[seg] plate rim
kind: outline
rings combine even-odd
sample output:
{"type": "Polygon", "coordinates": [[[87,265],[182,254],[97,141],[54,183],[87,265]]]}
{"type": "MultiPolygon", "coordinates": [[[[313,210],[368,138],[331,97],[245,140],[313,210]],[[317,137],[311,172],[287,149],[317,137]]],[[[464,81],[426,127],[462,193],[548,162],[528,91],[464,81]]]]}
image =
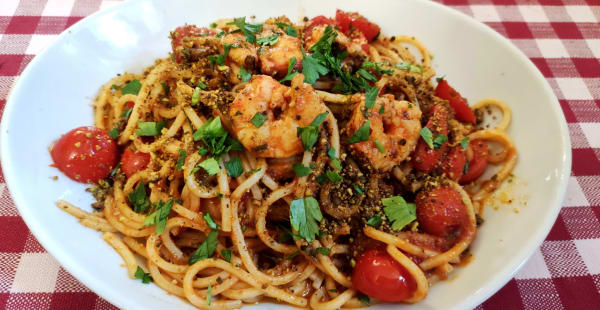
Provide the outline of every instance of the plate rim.
{"type": "MultiPolygon", "coordinates": [[[[92,291],[100,296],[108,302],[120,308],[128,309],[136,308],[135,301],[125,298],[114,289],[110,289],[104,282],[95,280],[93,275],[75,261],[71,260],[70,255],[65,251],[60,250],[60,245],[51,237],[41,233],[42,228],[34,218],[34,214],[27,208],[19,207],[27,204],[25,199],[12,193],[18,193],[14,179],[12,167],[5,162],[9,157],[8,138],[9,117],[17,107],[13,94],[18,93],[22,83],[30,74],[49,49],[57,44],[70,34],[84,29],[90,21],[123,9],[128,6],[133,6],[140,2],[149,2],[154,4],[157,0],[129,0],[117,4],[109,8],[97,11],[83,18],[59,34],[52,43],[48,45],[34,57],[14,82],[7,97],[0,125],[0,160],[2,164],[6,185],[17,210],[31,232],[49,254],[53,256],[63,268],[92,291]]],[[[408,0],[414,2],[435,7],[466,22],[469,26],[478,28],[509,49],[542,83],[544,91],[549,94],[553,102],[551,106],[553,114],[558,115],[559,121],[558,128],[562,134],[559,143],[564,145],[562,157],[562,169],[557,177],[558,189],[555,193],[555,203],[552,210],[547,215],[542,229],[535,230],[534,234],[521,252],[518,260],[513,260],[513,264],[508,264],[487,281],[485,285],[472,294],[468,298],[457,304],[454,309],[472,308],[485,301],[504,286],[518,271],[539,247],[547,236],[558,216],[565,198],[572,166],[572,146],[565,115],[555,94],[547,80],[528,57],[508,39],[484,23],[477,20],[473,17],[437,2],[422,0],[408,0]]],[[[311,2],[310,0],[299,0],[298,5],[303,6],[311,2]]]]}

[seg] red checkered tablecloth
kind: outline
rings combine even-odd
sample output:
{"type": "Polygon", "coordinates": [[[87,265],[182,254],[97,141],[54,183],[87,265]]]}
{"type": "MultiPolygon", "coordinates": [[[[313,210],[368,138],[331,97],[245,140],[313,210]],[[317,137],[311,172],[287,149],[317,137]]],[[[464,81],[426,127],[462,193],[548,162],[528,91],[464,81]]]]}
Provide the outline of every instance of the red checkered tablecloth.
{"type": "MultiPolygon", "coordinates": [[[[600,26],[600,0],[437,0],[485,23],[509,39],[531,59],[548,80],[559,100],[567,121],[572,143],[573,165],[567,196],[559,217],[548,237],[532,257],[506,286],[476,309],[598,309],[600,305],[600,26]]],[[[114,307],[81,284],[56,262],[39,244],[19,216],[5,184],[4,177],[0,172],[0,268],[0,307],[10,309],[114,309],[114,307]]],[[[8,93],[15,80],[32,58],[67,28],[89,14],[116,4],[121,1],[80,0],[0,0],[0,115],[3,111],[8,93]]]]}

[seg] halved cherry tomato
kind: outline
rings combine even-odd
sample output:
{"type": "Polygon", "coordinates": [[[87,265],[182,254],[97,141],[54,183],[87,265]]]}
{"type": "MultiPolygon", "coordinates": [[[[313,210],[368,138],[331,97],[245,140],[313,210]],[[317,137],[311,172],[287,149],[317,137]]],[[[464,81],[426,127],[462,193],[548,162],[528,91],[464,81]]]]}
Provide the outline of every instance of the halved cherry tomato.
{"type": "Polygon", "coordinates": [[[74,129],[63,135],[60,138],[52,147],[50,154],[57,168],[70,178],[76,181],[84,183],[95,183],[102,179],[107,177],[118,162],[118,151],[116,142],[111,138],[106,130],[93,127],[84,127],[74,129]]]}
{"type": "Polygon", "coordinates": [[[465,152],[460,145],[450,148],[447,153],[441,164],[442,172],[449,178],[455,181],[457,181],[462,177],[464,168],[466,161],[466,156],[465,152]]]}
{"type": "MultiPolygon", "coordinates": [[[[415,152],[414,151],[413,165],[417,170],[425,173],[429,173],[437,166],[448,147],[446,142],[438,149],[431,149],[423,139],[421,138],[418,143],[415,152]]],[[[437,105],[431,108],[431,116],[425,126],[430,129],[434,137],[438,134],[448,135],[448,126],[447,122],[448,116],[448,110],[443,106],[437,105]]]]}
{"type": "Polygon", "coordinates": [[[469,142],[469,147],[473,153],[473,158],[469,161],[469,165],[468,169],[464,175],[460,179],[459,183],[462,184],[468,183],[478,178],[483,174],[487,167],[489,154],[487,144],[482,140],[477,139],[469,142]]]}
{"type": "Polygon", "coordinates": [[[352,12],[348,13],[338,9],[336,12],[336,24],[342,33],[348,35],[352,27],[360,31],[369,42],[373,40],[377,37],[380,32],[380,27],[377,25],[371,22],[360,14],[352,12]]]}
{"type": "Polygon", "coordinates": [[[121,161],[121,168],[125,174],[128,178],[137,172],[144,169],[148,164],[150,160],[150,154],[141,152],[135,152],[128,148],[126,148],[122,156],[121,161]]]}
{"type": "Polygon", "coordinates": [[[127,101],[124,108],[125,110],[130,109],[132,109],[134,107],[135,103],[132,101],[127,101]]]}
{"type": "Polygon", "coordinates": [[[429,234],[440,237],[446,237],[458,231],[464,225],[468,222],[468,217],[466,212],[466,208],[463,202],[460,193],[448,186],[441,186],[428,191],[422,191],[417,194],[416,201],[416,213],[419,226],[423,231],[429,234]]]}
{"type": "Polygon", "coordinates": [[[333,20],[322,15],[320,15],[311,19],[309,24],[305,27],[304,32],[304,36],[305,38],[309,38],[311,36],[312,30],[315,27],[321,25],[331,25],[335,24],[333,20]]]}
{"type": "Polygon", "coordinates": [[[352,282],[354,288],[367,295],[383,301],[392,302],[399,302],[407,299],[414,295],[417,287],[416,282],[412,275],[399,263],[390,256],[386,251],[384,247],[381,246],[368,249],[357,259],[352,275],[352,282]]]}
{"type": "Polygon", "coordinates": [[[183,45],[183,39],[187,37],[195,37],[204,35],[208,34],[213,35],[217,34],[215,30],[207,28],[199,28],[194,25],[184,25],[176,28],[171,34],[171,43],[173,52],[176,62],[181,63],[184,59],[184,49],[178,48],[183,45]]]}
{"type": "Polygon", "coordinates": [[[456,119],[462,122],[465,122],[475,124],[476,120],[474,113],[468,105],[465,98],[464,98],[455,90],[448,84],[446,80],[443,79],[439,81],[437,86],[435,90],[435,95],[441,99],[448,100],[450,105],[454,111],[456,119]]]}

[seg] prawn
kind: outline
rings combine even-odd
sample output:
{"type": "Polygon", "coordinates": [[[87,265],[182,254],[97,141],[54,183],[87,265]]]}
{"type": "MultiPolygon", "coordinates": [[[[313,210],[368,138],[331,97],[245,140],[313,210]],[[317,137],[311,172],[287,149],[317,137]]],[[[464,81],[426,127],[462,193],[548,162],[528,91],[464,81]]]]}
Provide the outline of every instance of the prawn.
{"type": "MultiPolygon", "coordinates": [[[[334,39],[334,42],[341,46],[345,48],[349,55],[354,56],[366,57],[367,56],[362,46],[368,43],[364,37],[355,38],[351,38],[347,36],[340,31],[334,29],[333,31],[337,34],[334,39]]],[[[312,28],[305,38],[305,48],[307,51],[320,40],[323,36],[328,25],[319,25],[312,28]]]]}
{"type": "Polygon", "coordinates": [[[393,95],[388,94],[377,97],[375,104],[369,109],[365,109],[365,94],[355,94],[351,99],[355,104],[351,117],[346,127],[346,131],[349,136],[353,135],[368,119],[370,123],[370,135],[369,140],[352,144],[349,147],[366,159],[376,169],[383,171],[388,171],[405,160],[416,147],[420,135],[421,125],[420,120],[422,113],[418,106],[407,101],[401,101],[395,100],[393,95]]]}
{"type": "Polygon", "coordinates": [[[315,91],[309,84],[304,84],[304,75],[298,74],[291,80],[291,87],[284,86],[270,76],[264,75],[255,75],[247,86],[239,93],[231,104],[229,113],[232,123],[232,129],[234,133],[247,150],[257,157],[270,158],[286,158],[300,153],[304,150],[300,139],[297,135],[297,128],[307,126],[320,114],[325,112],[326,108],[315,91]],[[257,118],[265,118],[264,122],[257,122],[257,118]]]}
{"type": "Polygon", "coordinates": [[[281,78],[285,75],[291,58],[295,57],[297,61],[297,67],[301,64],[303,56],[301,50],[301,43],[299,39],[286,34],[275,26],[266,24],[264,26],[264,31],[259,36],[259,38],[272,38],[277,37],[275,43],[263,47],[259,49],[259,53],[260,68],[262,73],[281,78]]]}

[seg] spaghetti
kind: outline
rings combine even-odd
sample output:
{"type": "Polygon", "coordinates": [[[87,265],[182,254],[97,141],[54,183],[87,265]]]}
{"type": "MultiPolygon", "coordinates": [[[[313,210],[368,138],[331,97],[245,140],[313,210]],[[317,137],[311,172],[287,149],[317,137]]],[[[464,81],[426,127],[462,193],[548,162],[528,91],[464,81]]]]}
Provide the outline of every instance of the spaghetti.
{"type": "MultiPolygon", "coordinates": [[[[362,307],[370,302],[366,294],[384,301],[418,302],[426,297],[430,285],[445,278],[468,254],[487,199],[510,174],[517,161],[516,148],[506,131],[511,119],[510,108],[496,99],[487,99],[469,108],[465,100],[442,79],[434,86],[430,52],[416,38],[408,36],[387,37],[379,33],[379,27],[358,14],[338,11],[335,19],[319,16],[296,26],[285,17],[273,18],[261,24],[250,24],[243,18],[216,21],[209,29],[183,25],[171,33],[173,52],[170,58],[158,60],[141,74],[121,74],[103,85],[94,104],[94,126],[112,136],[119,163],[107,161],[102,177],[68,174],[72,166],[60,165],[60,139],[51,152],[58,167],[76,180],[98,183],[90,190],[98,200],[92,213],[60,200],[57,206],[77,218],[83,225],[103,232],[103,237],[122,257],[131,279],[147,272],[156,285],[202,309],[232,309],[247,304],[271,300],[299,307],[330,309],[362,307]],[[394,297],[381,297],[360,280],[362,270],[378,271],[369,266],[368,255],[382,259],[406,281],[394,297]],[[504,117],[493,129],[477,128],[483,114],[477,112],[488,106],[499,107],[504,117]],[[479,180],[489,163],[500,166],[490,180],[479,180]],[[502,151],[490,155],[485,141],[502,145],[502,151]]],[[[98,154],[106,149],[95,145],[98,154]]]]}

